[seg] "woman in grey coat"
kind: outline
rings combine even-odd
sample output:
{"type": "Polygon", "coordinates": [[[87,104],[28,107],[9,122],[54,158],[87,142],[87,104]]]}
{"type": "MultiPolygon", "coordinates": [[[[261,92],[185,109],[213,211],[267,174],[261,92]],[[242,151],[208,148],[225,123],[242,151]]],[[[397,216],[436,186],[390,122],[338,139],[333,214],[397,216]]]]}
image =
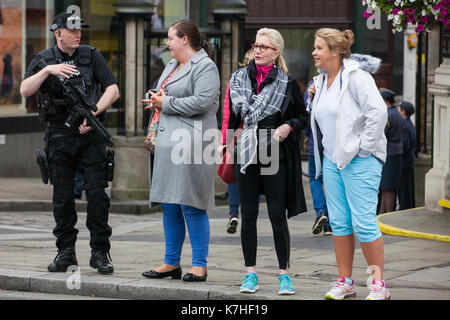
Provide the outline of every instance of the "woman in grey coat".
{"type": "Polygon", "coordinates": [[[167,45],[173,58],[167,65],[158,82],[159,94],[151,93],[151,97],[147,102],[161,111],[160,123],[156,142],[154,162],[151,181],[150,201],[161,203],[163,211],[163,222],[165,238],[165,260],[163,265],[153,270],[144,272],[143,276],[150,278],[160,278],[169,277],[181,279],[180,257],[185,236],[185,220],[187,225],[192,249],[192,268],[182,279],[186,281],[205,281],[207,276],[206,268],[210,234],[209,221],[206,210],[214,206],[214,189],[215,159],[204,159],[203,155],[208,147],[213,149],[214,136],[206,133],[217,132],[217,124],[216,113],[218,109],[220,81],[217,67],[208,55],[209,48],[207,42],[203,40],[197,26],[190,20],[185,19],[175,23],[169,28],[167,45]]]}

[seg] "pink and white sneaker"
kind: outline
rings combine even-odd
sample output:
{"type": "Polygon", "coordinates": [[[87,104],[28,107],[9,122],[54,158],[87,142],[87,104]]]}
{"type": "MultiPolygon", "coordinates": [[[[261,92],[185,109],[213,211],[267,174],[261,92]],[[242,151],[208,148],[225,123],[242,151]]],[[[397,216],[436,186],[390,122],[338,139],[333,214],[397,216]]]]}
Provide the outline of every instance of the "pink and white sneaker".
{"type": "Polygon", "coordinates": [[[366,300],[389,300],[391,299],[389,291],[386,286],[384,282],[382,281],[373,280],[372,285],[369,286],[370,291],[369,295],[364,299],[366,300]]]}
{"type": "Polygon", "coordinates": [[[331,290],[325,295],[325,299],[330,300],[342,300],[349,297],[354,297],[356,296],[356,292],[354,286],[354,282],[353,280],[351,285],[350,285],[345,282],[345,277],[339,277],[337,281],[334,284],[331,290]]]}

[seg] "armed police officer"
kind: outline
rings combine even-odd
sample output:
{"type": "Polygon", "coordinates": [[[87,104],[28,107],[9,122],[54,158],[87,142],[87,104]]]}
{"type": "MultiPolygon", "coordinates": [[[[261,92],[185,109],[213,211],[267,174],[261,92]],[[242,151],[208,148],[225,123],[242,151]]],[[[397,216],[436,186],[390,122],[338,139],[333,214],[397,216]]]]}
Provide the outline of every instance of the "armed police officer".
{"type": "Polygon", "coordinates": [[[108,168],[108,160],[113,152],[107,149],[107,141],[100,133],[85,117],[80,117],[79,121],[67,120],[74,113],[75,99],[68,99],[68,92],[55,84],[62,82],[82,93],[97,111],[91,111],[95,120],[103,115],[107,107],[120,97],[117,81],[101,54],[90,46],[80,45],[81,29],[89,27],[80,17],[70,13],[61,13],[55,17],[50,30],[54,33],[57,45],[38,53],[31,62],[22,81],[20,91],[22,96],[27,97],[37,93],[40,119],[47,123],[45,138],[49,181],[53,184],[53,209],[56,225],[52,233],[56,236],[57,256],[47,269],[51,272],[65,272],[70,265],[78,265],[75,248],[78,231],[75,227],[77,220],[74,196],[74,175],[77,168],[82,168],[84,175],[84,185],[87,201],[87,218],[86,225],[90,232],[91,259],[89,265],[103,274],[113,273],[114,269],[109,256],[111,229],[108,223],[110,201],[104,189],[112,178],[108,168]]]}

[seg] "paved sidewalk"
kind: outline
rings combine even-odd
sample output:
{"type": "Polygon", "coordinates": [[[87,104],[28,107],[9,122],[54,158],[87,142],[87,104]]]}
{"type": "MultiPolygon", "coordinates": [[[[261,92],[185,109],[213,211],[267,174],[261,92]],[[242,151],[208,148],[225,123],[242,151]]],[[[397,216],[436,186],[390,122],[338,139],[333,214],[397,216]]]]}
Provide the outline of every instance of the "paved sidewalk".
{"type": "MultiPolygon", "coordinates": [[[[228,206],[220,206],[209,212],[211,229],[211,241],[208,263],[208,281],[204,283],[188,283],[178,280],[152,280],[143,278],[140,274],[163,263],[164,243],[161,213],[141,215],[119,213],[110,215],[110,224],[113,230],[111,255],[115,269],[114,275],[102,276],[89,267],[89,234],[85,226],[86,213],[80,210],[77,227],[79,231],[77,245],[77,256],[80,266],[80,289],[76,289],[77,274],[49,273],[46,268],[56,255],[55,242],[52,232],[54,223],[51,211],[33,210],[0,210],[0,289],[52,293],[90,297],[134,299],[211,299],[284,299],[288,300],[309,299],[322,299],[336,277],[337,273],[332,237],[311,234],[311,228],[315,217],[310,198],[307,199],[309,211],[289,220],[291,239],[291,270],[296,296],[278,296],[277,263],[270,223],[268,219],[266,205],[262,203],[258,223],[258,253],[257,268],[260,279],[260,290],[254,295],[242,294],[238,292],[245,271],[240,243],[239,231],[233,235],[226,234],[226,229],[228,206]]],[[[431,300],[450,299],[450,243],[413,238],[384,235],[385,251],[385,276],[393,299],[427,299],[431,300]]],[[[19,198],[25,191],[30,203],[48,198],[51,190],[37,191],[39,183],[24,180],[2,179],[0,181],[0,200],[17,199],[17,203],[27,202],[19,198]]],[[[357,286],[357,299],[364,299],[368,292],[366,287],[367,265],[358,243],[355,255],[353,276],[357,286]]],[[[407,227],[428,231],[432,228],[433,222],[421,217],[414,226],[416,215],[406,216],[408,223],[407,227]]],[[[181,265],[184,273],[190,269],[191,251],[188,235],[183,250],[181,265]]],[[[407,213],[397,213],[396,221],[388,221],[397,226],[403,224],[402,217],[407,213]]],[[[445,220],[441,220],[439,232],[445,231],[445,220]]]]}

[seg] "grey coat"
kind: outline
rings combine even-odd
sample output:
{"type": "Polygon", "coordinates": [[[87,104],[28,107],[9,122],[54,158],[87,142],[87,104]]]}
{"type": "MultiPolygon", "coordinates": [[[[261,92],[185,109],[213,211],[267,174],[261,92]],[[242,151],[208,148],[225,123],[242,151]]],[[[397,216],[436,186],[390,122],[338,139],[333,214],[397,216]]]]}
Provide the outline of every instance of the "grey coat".
{"type": "MultiPolygon", "coordinates": [[[[212,129],[218,132],[216,113],[218,109],[219,101],[220,80],[218,70],[215,64],[202,49],[194,55],[186,65],[174,75],[165,86],[167,96],[164,100],[162,110],[154,157],[153,170],[150,165],[150,202],[181,204],[204,210],[214,208],[214,177],[216,169],[215,162],[204,163],[203,152],[207,146],[211,148],[217,141],[213,138],[203,140],[203,135],[207,129],[212,129]]],[[[157,88],[160,88],[161,84],[178,65],[176,60],[172,59],[165,68],[158,82],[157,88]]]]}

